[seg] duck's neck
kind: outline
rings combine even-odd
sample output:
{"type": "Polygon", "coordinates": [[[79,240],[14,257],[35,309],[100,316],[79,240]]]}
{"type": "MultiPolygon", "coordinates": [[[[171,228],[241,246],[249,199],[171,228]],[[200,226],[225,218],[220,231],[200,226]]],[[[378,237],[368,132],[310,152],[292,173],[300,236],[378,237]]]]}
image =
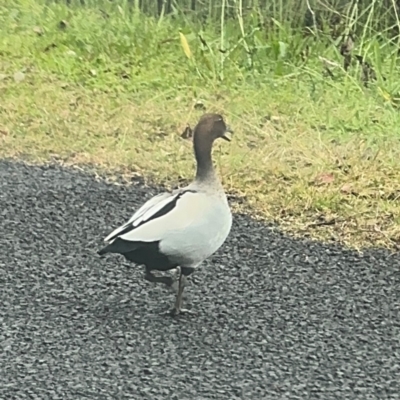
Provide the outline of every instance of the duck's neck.
{"type": "Polygon", "coordinates": [[[195,135],[193,139],[194,143],[194,151],[197,164],[196,177],[196,182],[213,182],[217,180],[217,177],[213,166],[211,153],[212,147],[212,141],[205,138],[199,138],[195,135]]]}

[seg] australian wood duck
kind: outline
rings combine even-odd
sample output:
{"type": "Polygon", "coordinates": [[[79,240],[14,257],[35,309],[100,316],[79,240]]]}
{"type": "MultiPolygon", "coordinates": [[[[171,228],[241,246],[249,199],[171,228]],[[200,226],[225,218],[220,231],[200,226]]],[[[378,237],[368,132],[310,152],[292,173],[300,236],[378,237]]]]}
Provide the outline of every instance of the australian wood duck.
{"type": "Polygon", "coordinates": [[[185,187],[173,191],[159,194],[149,200],[138,210],[134,214],[127,223],[118,228],[105,238],[106,246],[98,252],[101,256],[106,253],[118,253],[136,264],[145,266],[146,270],[145,278],[152,282],[160,282],[170,285],[174,282],[171,277],[158,277],[152,274],[152,270],[165,271],[180,267],[179,281],[175,305],[172,311],[174,315],[189,311],[182,309],[182,297],[186,279],[201,263],[219,249],[226,239],[230,231],[232,223],[232,216],[225,193],[213,167],[211,152],[213,143],[218,137],[230,141],[228,133],[232,133],[220,114],[205,114],[200,119],[193,132],[193,140],[194,152],[197,164],[196,176],[192,183],[185,187]]]}

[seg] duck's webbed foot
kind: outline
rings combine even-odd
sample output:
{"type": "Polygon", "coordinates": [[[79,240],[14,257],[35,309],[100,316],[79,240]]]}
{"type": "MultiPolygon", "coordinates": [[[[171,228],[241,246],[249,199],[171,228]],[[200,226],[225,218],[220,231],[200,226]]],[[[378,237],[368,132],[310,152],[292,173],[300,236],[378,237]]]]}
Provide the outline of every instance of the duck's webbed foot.
{"type": "Polygon", "coordinates": [[[194,316],[198,314],[194,311],[187,309],[182,308],[178,310],[174,307],[169,313],[172,317],[175,317],[181,315],[192,315],[194,316]]]}
{"type": "Polygon", "coordinates": [[[169,276],[156,276],[152,274],[150,270],[146,269],[145,275],[145,279],[150,282],[157,283],[162,283],[167,286],[170,287],[172,287],[176,280],[173,277],[169,276]]]}

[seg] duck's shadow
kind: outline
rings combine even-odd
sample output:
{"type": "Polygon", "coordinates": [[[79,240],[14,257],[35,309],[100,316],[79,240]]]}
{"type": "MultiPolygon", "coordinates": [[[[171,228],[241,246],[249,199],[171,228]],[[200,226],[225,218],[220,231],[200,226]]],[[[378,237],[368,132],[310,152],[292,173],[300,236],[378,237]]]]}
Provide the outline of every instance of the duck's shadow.
{"type": "MultiPolygon", "coordinates": [[[[119,294],[114,292],[89,307],[91,314],[102,324],[116,324],[120,323],[127,324],[136,323],[139,319],[142,321],[150,321],[163,320],[167,321],[180,320],[192,320],[201,315],[201,311],[193,304],[191,294],[187,293],[184,294],[185,307],[192,311],[192,313],[183,313],[176,316],[171,313],[176,295],[176,291],[172,288],[161,284],[147,282],[143,279],[138,289],[137,285],[134,292],[128,294],[124,293],[119,294]]],[[[191,282],[186,289],[192,289],[194,285],[191,282]]]]}

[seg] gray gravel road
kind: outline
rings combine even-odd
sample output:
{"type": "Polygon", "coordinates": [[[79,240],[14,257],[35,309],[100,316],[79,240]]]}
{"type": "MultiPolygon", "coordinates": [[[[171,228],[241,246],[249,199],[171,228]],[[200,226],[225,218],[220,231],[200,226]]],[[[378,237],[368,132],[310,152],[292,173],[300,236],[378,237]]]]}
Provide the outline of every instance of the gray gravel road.
{"type": "Polygon", "coordinates": [[[177,399],[181,400],[222,399],[400,399],[400,257],[381,250],[368,251],[361,255],[336,246],[291,239],[245,216],[235,216],[235,224],[227,244],[195,274],[187,290],[187,306],[199,312],[196,317],[188,316],[175,320],[164,315],[174,301],[174,293],[144,280],[142,269],[130,266],[118,255],[100,259],[96,253],[105,234],[129,217],[134,208],[156,192],[138,181],[127,187],[108,184],[83,173],[58,167],[32,167],[0,160],[0,399],[177,399]]]}

